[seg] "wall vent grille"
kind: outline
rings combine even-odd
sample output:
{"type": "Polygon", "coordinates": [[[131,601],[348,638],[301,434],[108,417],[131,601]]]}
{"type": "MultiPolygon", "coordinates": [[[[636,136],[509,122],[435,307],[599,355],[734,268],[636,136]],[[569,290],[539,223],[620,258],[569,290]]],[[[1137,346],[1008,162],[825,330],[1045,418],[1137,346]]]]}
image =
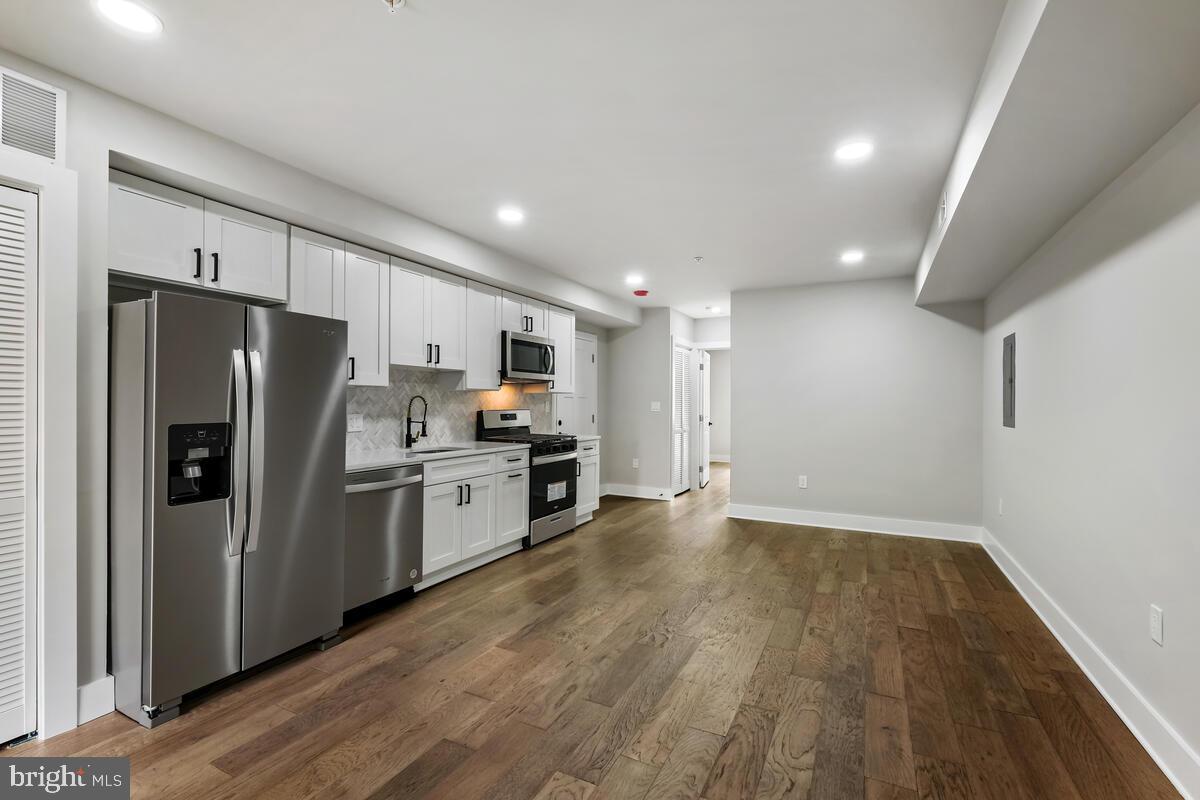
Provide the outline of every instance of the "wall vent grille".
{"type": "Polygon", "coordinates": [[[54,162],[60,159],[62,129],[63,91],[7,70],[0,70],[0,145],[42,157],[54,162]]]}

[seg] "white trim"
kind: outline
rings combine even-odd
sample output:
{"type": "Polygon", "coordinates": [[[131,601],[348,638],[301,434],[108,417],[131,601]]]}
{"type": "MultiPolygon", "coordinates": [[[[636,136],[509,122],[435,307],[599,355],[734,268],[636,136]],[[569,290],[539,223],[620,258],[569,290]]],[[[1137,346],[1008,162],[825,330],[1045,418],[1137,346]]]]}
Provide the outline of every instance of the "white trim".
{"type": "Polygon", "coordinates": [[[604,488],[604,494],[611,495],[644,499],[663,500],[669,501],[673,499],[673,491],[670,487],[664,488],[648,487],[636,485],[608,484],[604,488]]]}
{"type": "Polygon", "coordinates": [[[982,528],[978,526],[952,523],[909,520],[796,509],[730,503],[727,508],[727,517],[857,531],[900,535],[934,539],[978,543],[981,539],[982,528]]]}
{"type": "Polygon", "coordinates": [[[414,591],[418,592],[514,553],[521,551],[523,547],[522,540],[517,540],[490,551],[459,562],[435,573],[414,586],[414,591]]]}
{"type": "Polygon", "coordinates": [[[709,458],[710,462],[726,463],[730,463],[731,459],[730,454],[710,454],[709,458]]]}
{"type": "Polygon", "coordinates": [[[78,688],[78,724],[83,724],[113,711],[115,706],[115,686],[114,677],[110,674],[78,688]]]}
{"type": "Polygon", "coordinates": [[[988,553],[1071,656],[1169,779],[1185,798],[1200,798],[1200,756],[1138,689],[1019,563],[1007,551],[991,532],[983,528],[983,544],[988,553]]]}
{"type": "Polygon", "coordinates": [[[695,349],[708,351],[719,350],[727,350],[731,349],[731,342],[727,340],[723,341],[696,342],[693,346],[695,349]]]}
{"type": "Polygon", "coordinates": [[[611,494],[609,484],[605,483],[601,483],[599,489],[599,497],[603,497],[611,494]]]}

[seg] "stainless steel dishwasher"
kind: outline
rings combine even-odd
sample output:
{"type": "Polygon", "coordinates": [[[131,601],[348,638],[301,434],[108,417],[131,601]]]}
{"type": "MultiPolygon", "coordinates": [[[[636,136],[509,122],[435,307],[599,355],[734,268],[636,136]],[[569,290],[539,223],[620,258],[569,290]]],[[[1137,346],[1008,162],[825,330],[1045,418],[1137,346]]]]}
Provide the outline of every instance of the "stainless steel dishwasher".
{"type": "Polygon", "coordinates": [[[348,474],[346,480],[346,532],[344,609],[348,610],[414,585],[421,580],[423,524],[423,466],[418,464],[348,474]]]}

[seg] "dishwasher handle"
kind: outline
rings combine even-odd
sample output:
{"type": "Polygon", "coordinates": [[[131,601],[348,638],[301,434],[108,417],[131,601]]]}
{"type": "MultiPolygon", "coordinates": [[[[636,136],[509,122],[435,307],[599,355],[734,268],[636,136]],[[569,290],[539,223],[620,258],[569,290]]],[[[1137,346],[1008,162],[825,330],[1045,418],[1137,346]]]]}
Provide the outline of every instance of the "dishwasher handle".
{"type": "Polygon", "coordinates": [[[359,484],[348,484],[345,490],[347,494],[378,491],[393,489],[419,484],[423,482],[423,475],[412,477],[402,478],[378,482],[359,484]]]}

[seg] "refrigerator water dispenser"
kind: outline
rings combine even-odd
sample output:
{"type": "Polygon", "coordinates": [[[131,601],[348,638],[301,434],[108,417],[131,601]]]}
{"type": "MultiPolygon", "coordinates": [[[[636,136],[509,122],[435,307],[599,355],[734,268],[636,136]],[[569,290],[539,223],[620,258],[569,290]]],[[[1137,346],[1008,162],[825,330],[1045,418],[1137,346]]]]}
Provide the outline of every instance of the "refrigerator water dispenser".
{"type": "Polygon", "coordinates": [[[226,422],[221,423],[177,424],[168,426],[168,505],[173,506],[215,500],[224,500],[230,496],[232,451],[231,442],[232,426],[226,422]]]}

